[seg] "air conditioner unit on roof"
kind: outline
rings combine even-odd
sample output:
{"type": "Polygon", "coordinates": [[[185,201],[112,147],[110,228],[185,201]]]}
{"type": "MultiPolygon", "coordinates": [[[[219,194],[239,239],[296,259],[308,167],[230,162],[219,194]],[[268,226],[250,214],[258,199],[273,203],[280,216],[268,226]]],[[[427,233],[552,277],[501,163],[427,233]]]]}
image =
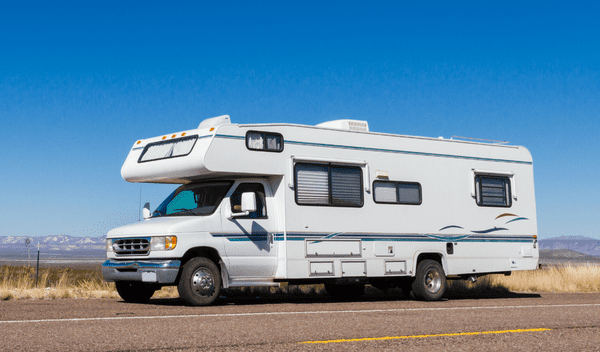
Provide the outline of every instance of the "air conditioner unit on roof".
{"type": "Polygon", "coordinates": [[[367,121],[357,120],[341,119],[343,120],[337,120],[329,121],[315,125],[318,127],[352,131],[368,132],[369,130],[367,121]]]}
{"type": "Polygon", "coordinates": [[[202,121],[198,127],[198,129],[205,129],[225,124],[231,124],[230,118],[229,115],[223,115],[215,117],[206,119],[202,121]]]}

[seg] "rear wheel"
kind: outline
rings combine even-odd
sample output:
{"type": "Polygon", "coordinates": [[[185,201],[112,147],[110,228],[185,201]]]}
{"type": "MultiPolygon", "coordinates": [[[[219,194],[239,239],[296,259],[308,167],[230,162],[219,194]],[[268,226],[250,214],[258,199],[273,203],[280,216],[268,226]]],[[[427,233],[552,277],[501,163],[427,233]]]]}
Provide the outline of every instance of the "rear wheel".
{"type": "Polygon", "coordinates": [[[210,305],[218,298],[221,288],[221,281],[220,272],[216,264],[212,261],[206,258],[201,257],[191,259],[184,265],[178,287],[178,291],[181,298],[190,305],[199,306],[210,305]]]}
{"type": "Polygon", "coordinates": [[[341,301],[349,301],[359,299],[362,295],[364,291],[365,287],[364,285],[349,285],[329,284],[325,284],[325,288],[327,292],[333,299],[341,301]]]}
{"type": "Polygon", "coordinates": [[[441,265],[433,260],[427,259],[422,261],[418,264],[415,279],[412,285],[412,289],[414,296],[418,299],[428,301],[440,300],[443,296],[445,292],[447,283],[445,274],[441,265]]]}
{"type": "Polygon", "coordinates": [[[132,303],[147,303],[152,296],[155,292],[156,288],[150,285],[146,284],[142,282],[128,281],[117,281],[115,283],[117,291],[120,297],[127,302],[132,303]]]}

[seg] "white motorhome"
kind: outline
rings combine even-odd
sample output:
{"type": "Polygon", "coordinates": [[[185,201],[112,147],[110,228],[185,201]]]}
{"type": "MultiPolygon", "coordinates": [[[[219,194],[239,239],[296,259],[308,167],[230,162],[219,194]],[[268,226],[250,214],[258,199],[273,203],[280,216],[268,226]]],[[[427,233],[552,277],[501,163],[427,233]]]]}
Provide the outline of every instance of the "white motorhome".
{"type": "Polygon", "coordinates": [[[328,293],[337,298],[360,297],[367,283],[379,288],[400,287],[403,293],[424,300],[439,300],[444,294],[447,279],[472,279],[487,274],[536,269],[538,262],[537,233],[532,158],[527,148],[502,144],[368,132],[368,122],[351,120],[330,121],[314,126],[287,124],[232,124],[228,115],[204,120],[196,129],[135,141],[121,170],[123,179],[132,182],[180,184],[151,214],[148,203],[144,208],[144,221],[113,229],[107,235],[107,259],[102,268],[105,281],[114,281],[121,297],[128,302],[146,302],[160,286],[176,285],[181,297],[190,305],[210,305],[225,288],[240,286],[277,286],[284,282],[291,284],[324,283],[328,293]]]}

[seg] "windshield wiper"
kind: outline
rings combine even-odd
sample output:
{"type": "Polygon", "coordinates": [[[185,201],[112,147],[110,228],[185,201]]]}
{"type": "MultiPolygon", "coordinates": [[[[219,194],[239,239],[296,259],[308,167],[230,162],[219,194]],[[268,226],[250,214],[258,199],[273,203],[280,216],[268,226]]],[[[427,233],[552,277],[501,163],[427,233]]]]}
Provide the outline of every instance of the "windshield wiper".
{"type": "Polygon", "coordinates": [[[167,215],[185,215],[187,214],[198,215],[198,212],[194,210],[197,210],[195,209],[176,209],[173,211],[175,212],[167,215]]]}

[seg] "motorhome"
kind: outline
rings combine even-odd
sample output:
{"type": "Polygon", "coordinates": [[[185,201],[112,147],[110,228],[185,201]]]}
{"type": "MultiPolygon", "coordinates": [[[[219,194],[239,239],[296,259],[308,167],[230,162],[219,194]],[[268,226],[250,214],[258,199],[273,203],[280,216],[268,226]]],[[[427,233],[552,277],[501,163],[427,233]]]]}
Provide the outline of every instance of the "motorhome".
{"type": "Polygon", "coordinates": [[[350,120],[328,121],[315,126],[292,124],[233,124],[227,115],[203,120],[198,128],[135,141],[121,170],[122,177],[129,182],[162,183],[179,185],[153,212],[147,203],[143,210],[145,220],[108,231],[106,242],[107,259],[102,268],[104,280],[115,283],[120,297],[129,302],[145,302],[162,286],[177,286],[181,298],[190,305],[209,305],[229,288],[244,286],[277,286],[283,284],[323,284],[332,297],[344,299],[360,297],[366,284],[383,289],[399,286],[402,293],[423,300],[440,300],[443,296],[449,279],[473,279],[491,273],[509,274],[513,271],[537,269],[539,256],[532,158],[527,148],[502,143],[446,138],[434,138],[370,132],[366,121],[350,120]]]}

